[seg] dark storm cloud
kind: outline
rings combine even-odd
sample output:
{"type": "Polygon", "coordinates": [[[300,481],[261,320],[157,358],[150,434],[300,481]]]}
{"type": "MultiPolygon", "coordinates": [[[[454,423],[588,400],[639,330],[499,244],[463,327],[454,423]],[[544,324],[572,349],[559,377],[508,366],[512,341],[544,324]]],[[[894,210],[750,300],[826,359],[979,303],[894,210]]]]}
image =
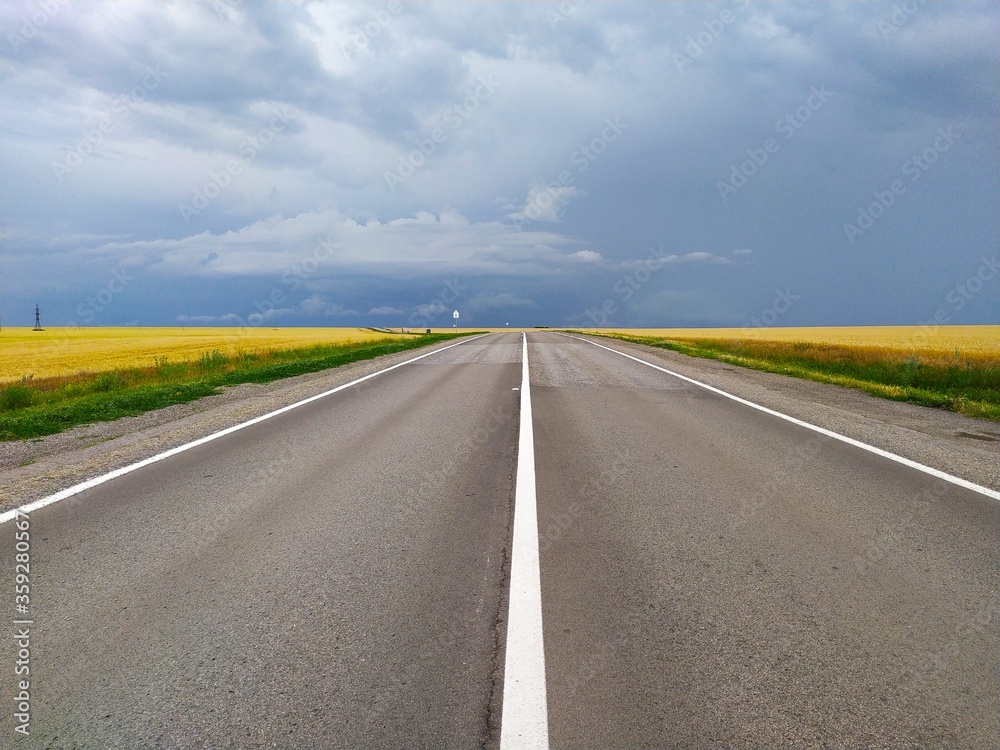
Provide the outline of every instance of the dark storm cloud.
{"type": "MultiPolygon", "coordinates": [[[[234,322],[251,316],[279,324],[413,324],[439,308],[462,305],[467,324],[743,325],[764,316],[767,324],[920,323],[936,313],[956,286],[988,265],[997,247],[997,68],[1000,10],[994,3],[887,2],[555,3],[249,2],[67,4],[56,1],[0,4],[3,24],[3,320],[23,321],[37,299],[64,322],[234,322]],[[117,274],[128,282],[98,311],[90,302],[117,274]]],[[[956,312],[954,323],[992,322],[999,314],[994,278],[956,312]]]]}

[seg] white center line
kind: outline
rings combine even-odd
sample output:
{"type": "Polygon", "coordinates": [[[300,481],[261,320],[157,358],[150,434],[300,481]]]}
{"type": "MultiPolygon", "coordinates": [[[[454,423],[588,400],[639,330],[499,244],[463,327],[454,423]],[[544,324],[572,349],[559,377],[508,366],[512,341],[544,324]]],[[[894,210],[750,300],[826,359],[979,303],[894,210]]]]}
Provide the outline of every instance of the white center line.
{"type": "Polygon", "coordinates": [[[501,750],[547,750],[549,746],[537,521],[534,450],[527,342],[526,334],[522,334],[522,374],[519,433],[511,562],[511,572],[500,746],[501,750]]]}

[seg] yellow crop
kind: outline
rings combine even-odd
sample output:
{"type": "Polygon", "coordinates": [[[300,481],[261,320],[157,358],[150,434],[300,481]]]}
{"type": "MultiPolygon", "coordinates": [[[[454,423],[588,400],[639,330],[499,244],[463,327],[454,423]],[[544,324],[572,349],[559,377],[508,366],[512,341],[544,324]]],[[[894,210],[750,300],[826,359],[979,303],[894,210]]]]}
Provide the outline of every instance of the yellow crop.
{"type": "Polygon", "coordinates": [[[979,325],[975,326],[912,326],[740,328],[690,329],[692,328],[597,330],[601,333],[616,333],[634,336],[645,336],[684,341],[712,339],[760,344],[771,343],[777,348],[788,349],[779,345],[796,343],[811,344],[813,349],[824,346],[839,349],[851,349],[865,354],[867,358],[918,358],[923,362],[948,362],[956,359],[1000,363],[1000,326],[979,325]]]}
{"type": "Polygon", "coordinates": [[[203,353],[217,350],[227,355],[245,352],[285,349],[322,344],[336,344],[384,339],[392,335],[359,328],[205,328],[200,327],[56,328],[34,331],[29,328],[4,328],[0,333],[0,383],[15,381],[32,376],[36,379],[107,371],[122,368],[153,366],[164,359],[174,362],[197,360],[203,353]]]}

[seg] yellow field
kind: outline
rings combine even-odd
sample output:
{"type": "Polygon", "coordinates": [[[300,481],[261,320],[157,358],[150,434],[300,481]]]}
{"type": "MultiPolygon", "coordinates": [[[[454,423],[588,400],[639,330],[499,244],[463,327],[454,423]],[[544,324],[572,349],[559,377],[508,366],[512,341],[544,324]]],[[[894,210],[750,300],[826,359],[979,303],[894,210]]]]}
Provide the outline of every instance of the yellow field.
{"type": "Polygon", "coordinates": [[[614,330],[600,329],[600,333],[615,333],[686,340],[703,339],[748,340],[763,342],[804,342],[854,347],[877,348],[896,354],[923,355],[954,355],[957,349],[960,355],[971,355],[979,357],[1000,356],[1000,326],[902,326],[764,328],[728,328],[706,329],[677,328],[671,329],[626,329],[614,330]]]}
{"type": "MultiPolygon", "coordinates": [[[[4,328],[0,333],[0,384],[33,375],[35,379],[154,365],[159,357],[175,362],[197,360],[203,353],[217,349],[227,355],[269,349],[284,349],[323,343],[340,343],[376,340],[399,334],[384,334],[357,328],[154,328],[51,328],[38,332],[25,328],[4,328]]],[[[910,327],[863,327],[668,329],[600,329],[599,333],[616,333],[686,340],[701,339],[753,340],[759,342],[805,342],[863,348],[892,357],[913,356],[930,359],[960,356],[977,360],[1000,359],[1000,326],[914,326],[910,327]]],[[[510,328],[511,332],[534,329],[510,328]]],[[[442,327],[442,333],[456,330],[442,327]]]]}
{"type": "Polygon", "coordinates": [[[28,376],[38,379],[56,376],[74,375],[81,372],[98,372],[122,368],[150,366],[156,364],[156,359],[165,357],[174,362],[196,360],[205,352],[216,350],[228,355],[267,349],[283,349],[320,344],[357,342],[384,339],[392,335],[355,328],[202,328],[198,327],[144,328],[49,328],[43,331],[4,327],[0,334],[0,383],[15,381],[28,376]]]}

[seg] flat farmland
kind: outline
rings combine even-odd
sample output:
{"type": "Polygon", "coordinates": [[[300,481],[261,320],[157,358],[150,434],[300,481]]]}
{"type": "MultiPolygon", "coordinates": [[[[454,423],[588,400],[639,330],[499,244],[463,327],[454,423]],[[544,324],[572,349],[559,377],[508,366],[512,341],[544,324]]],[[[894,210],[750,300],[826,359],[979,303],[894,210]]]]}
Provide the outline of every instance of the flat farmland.
{"type": "Polygon", "coordinates": [[[227,356],[248,352],[275,351],[322,345],[348,344],[410,337],[358,328],[280,328],[188,327],[122,327],[94,328],[77,327],[73,328],[50,328],[40,331],[24,328],[4,328],[0,335],[0,383],[14,382],[29,377],[41,379],[138,367],[151,367],[166,360],[173,363],[195,361],[207,352],[218,351],[227,356]]]}
{"type": "Polygon", "coordinates": [[[466,334],[455,332],[403,335],[375,329],[320,328],[252,329],[226,328],[81,328],[48,330],[8,329],[0,335],[0,361],[4,367],[0,381],[0,440],[32,438],[55,433],[82,424],[118,419],[219,393],[221,388],[247,383],[260,384],[436,344],[466,334]]]}
{"type": "Polygon", "coordinates": [[[970,416],[1000,421],[1000,326],[914,326],[908,327],[771,328],[599,330],[598,334],[746,367],[853,388],[880,397],[949,409],[970,416]]]}
{"type": "Polygon", "coordinates": [[[974,326],[872,326],[850,327],[718,328],[693,329],[689,328],[642,329],[599,329],[596,333],[690,340],[711,339],[786,342],[799,342],[879,349],[889,354],[900,353],[914,355],[953,355],[957,351],[962,355],[994,357],[1000,360],[1000,325],[978,325],[974,326]]]}

